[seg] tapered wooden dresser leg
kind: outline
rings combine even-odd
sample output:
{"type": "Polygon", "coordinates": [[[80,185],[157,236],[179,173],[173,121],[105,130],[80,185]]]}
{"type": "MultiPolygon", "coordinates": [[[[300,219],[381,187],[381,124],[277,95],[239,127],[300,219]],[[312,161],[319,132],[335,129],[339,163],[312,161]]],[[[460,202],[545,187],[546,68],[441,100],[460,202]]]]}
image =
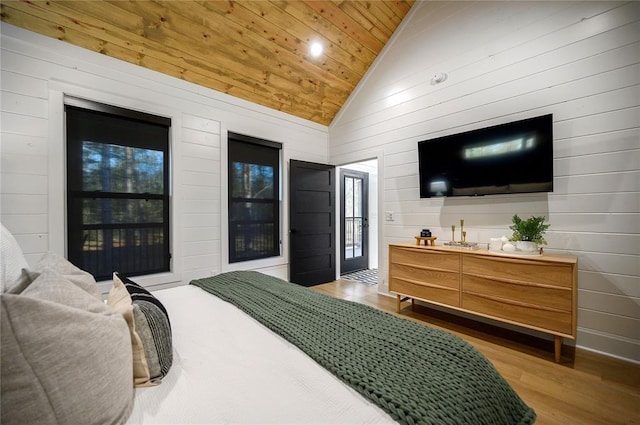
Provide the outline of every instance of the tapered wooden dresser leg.
{"type": "Polygon", "coordinates": [[[555,356],[555,361],[556,363],[560,363],[562,344],[563,338],[560,336],[555,336],[554,346],[555,356]]]}

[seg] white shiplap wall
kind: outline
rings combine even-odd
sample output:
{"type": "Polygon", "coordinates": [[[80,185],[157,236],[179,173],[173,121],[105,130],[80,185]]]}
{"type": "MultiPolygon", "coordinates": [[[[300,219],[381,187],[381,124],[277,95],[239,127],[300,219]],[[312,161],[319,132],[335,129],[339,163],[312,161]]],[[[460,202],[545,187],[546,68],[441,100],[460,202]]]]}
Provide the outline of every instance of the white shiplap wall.
{"type": "MultiPolygon", "coordinates": [[[[64,133],[63,104],[65,94],[170,117],[172,121],[171,145],[172,161],[172,205],[173,273],[137,278],[142,283],[149,286],[181,283],[230,269],[226,243],[227,198],[226,181],[226,133],[230,131],[283,143],[284,162],[282,211],[287,212],[288,170],[286,164],[290,158],[325,163],[328,158],[327,127],[322,126],[95,53],[3,23],[1,45],[0,221],[14,234],[32,265],[48,250],[64,255],[64,133]]],[[[279,258],[241,264],[243,268],[257,269],[286,279],[288,274],[288,238],[283,230],[283,255],[279,258]]],[[[283,213],[283,229],[288,229],[288,218],[283,213]]],[[[110,285],[106,281],[101,287],[107,291],[110,285]]]]}
{"type": "Polygon", "coordinates": [[[490,237],[510,235],[511,215],[546,215],[551,226],[547,234],[548,251],[566,252],[579,256],[577,345],[640,362],[640,2],[429,2],[417,3],[329,129],[331,159],[383,150],[381,211],[394,211],[394,221],[382,222],[380,269],[386,269],[388,243],[408,241],[425,226],[441,239],[450,239],[450,226],[464,219],[469,240],[487,243],[490,237]],[[419,199],[417,141],[548,113],[554,115],[554,192],[548,194],[496,195],[479,198],[419,199]],[[431,85],[431,77],[441,71],[449,77],[443,83],[431,85]]]}

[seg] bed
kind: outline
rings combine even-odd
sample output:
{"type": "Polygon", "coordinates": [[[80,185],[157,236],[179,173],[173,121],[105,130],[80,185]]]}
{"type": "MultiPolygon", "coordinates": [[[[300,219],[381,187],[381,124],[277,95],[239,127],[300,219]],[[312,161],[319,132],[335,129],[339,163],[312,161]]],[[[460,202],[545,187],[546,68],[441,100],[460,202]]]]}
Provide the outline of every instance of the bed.
{"type": "MultiPolygon", "coordinates": [[[[232,272],[193,281],[188,285],[148,293],[125,278],[114,274],[114,288],[105,304],[91,276],[57,256],[46,256],[32,271],[20,260],[21,273],[8,277],[3,267],[2,310],[2,423],[167,424],[533,424],[536,413],[524,403],[484,356],[463,340],[448,333],[353,302],[336,299],[258,272],[232,272]],[[139,380],[139,351],[136,355],[135,332],[147,362],[146,380],[139,380]],[[117,287],[126,289],[121,298],[113,296],[117,287]],[[154,310],[158,315],[141,316],[143,310],[154,310]]],[[[14,262],[3,253],[2,267],[14,262]]]]}
{"type": "Polygon", "coordinates": [[[227,424],[390,424],[395,422],[380,409],[362,397],[287,341],[275,334],[231,304],[205,292],[193,284],[154,292],[168,310],[171,320],[174,351],[173,364],[169,373],[157,387],[137,388],[129,424],[194,424],[198,423],[227,424]]]}

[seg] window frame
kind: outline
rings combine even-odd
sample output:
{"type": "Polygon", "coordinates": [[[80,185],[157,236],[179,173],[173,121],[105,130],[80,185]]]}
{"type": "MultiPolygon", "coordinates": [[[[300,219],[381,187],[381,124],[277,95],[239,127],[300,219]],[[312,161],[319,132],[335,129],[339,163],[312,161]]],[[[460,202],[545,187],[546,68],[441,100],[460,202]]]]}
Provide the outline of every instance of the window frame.
{"type": "MultiPolygon", "coordinates": [[[[171,232],[173,216],[171,201],[171,135],[173,130],[171,118],[119,107],[65,95],[63,105],[65,129],[64,145],[66,149],[66,162],[65,173],[67,180],[65,187],[66,198],[65,209],[66,228],[65,235],[67,250],[67,257],[71,260],[76,260],[79,251],[74,247],[73,238],[77,238],[88,227],[100,229],[136,227],[137,228],[149,227],[150,222],[120,225],[114,224],[82,225],[78,215],[82,212],[82,207],[74,207],[74,203],[82,200],[99,198],[117,200],[156,200],[162,202],[162,222],[151,225],[162,230],[163,240],[161,266],[125,273],[132,276],[154,275],[172,273],[172,252],[173,242],[171,232]],[[71,181],[80,181],[82,176],[82,144],[81,140],[69,141],[68,113],[71,110],[97,115],[111,115],[119,120],[126,119],[162,127],[161,132],[166,133],[160,142],[156,140],[146,141],[137,140],[133,143],[122,144],[100,141],[96,143],[115,144],[141,149],[148,149],[162,152],[163,157],[162,168],[163,175],[162,194],[139,192],[92,192],[72,187],[71,181]],[[74,161],[74,155],[80,157],[77,167],[69,167],[74,161]]],[[[110,279],[111,275],[95,275],[97,281],[110,279]]],[[[86,268],[83,263],[78,265],[82,268],[86,268]]]]}
{"type": "MultiPolygon", "coordinates": [[[[227,136],[227,222],[227,261],[229,265],[245,264],[251,261],[266,260],[281,258],[283,254],[282,230],[283,226],[281,209],[282,189],[282,158],[283,144],[228,131],[227,136]],[[274,226],[273,235],[273,244],[271,252],[267,254],[245,257],[236,257],[235,243],[232,218],[233,203],[238,201],[233,196],[232,164],[239,159],[234,152],[238,147],[231,148],[234,143],[240,144],[253,145],[252,147],[274,149],[275,158],[274,167],[273,196],[271,200],[258,199],[254,201],[243,198],[245,202],[253,202],[261,204],[272,204],[273,222],[274,226]]],[[[261,162],[255,165],[267,165],[261,162]]],[[[249,220],[245,223],[257,222],[249,220]]]]}

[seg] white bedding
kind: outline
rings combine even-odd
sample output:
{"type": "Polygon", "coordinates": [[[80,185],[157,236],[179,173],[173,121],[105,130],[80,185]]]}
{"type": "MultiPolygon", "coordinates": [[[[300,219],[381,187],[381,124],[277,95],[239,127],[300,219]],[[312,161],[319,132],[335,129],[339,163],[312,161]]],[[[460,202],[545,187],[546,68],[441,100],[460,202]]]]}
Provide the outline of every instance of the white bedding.
{"type": "Polygon", "coordinates": [[[172,369],[159,386],[136,389],[135,404],[127,424],[390,424],[395,423],[389,416],[316,363],[294,346],[275,334],[235,307],[196,287],[189,285],[153,292],[167,308],[172,328],[174,357],[172,369]]]}

